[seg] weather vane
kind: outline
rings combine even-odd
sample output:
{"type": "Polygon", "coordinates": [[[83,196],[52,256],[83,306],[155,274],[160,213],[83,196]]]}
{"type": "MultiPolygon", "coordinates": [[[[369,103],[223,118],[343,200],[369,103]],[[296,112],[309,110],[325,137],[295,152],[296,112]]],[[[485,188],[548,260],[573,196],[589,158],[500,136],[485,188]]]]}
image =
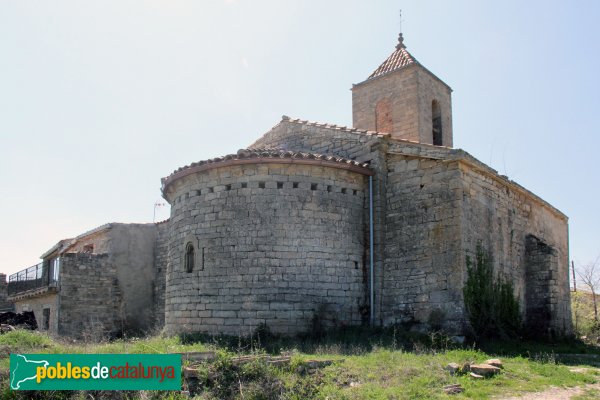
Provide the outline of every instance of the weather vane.
{"type": "Polygon", "coordinates": [[[402,12],[400,8],[399,13],[399,32],[401,35],[402,31],[402,12]]]}
{"type": "Polygon", "coordinates": [[[402,24],[402,12],[400,8],[399,13],[399,30],[400,30],[398,38],[398,43],[395,48],[399,50],[405,47],[404,43],[403,43],[402,24]]]}

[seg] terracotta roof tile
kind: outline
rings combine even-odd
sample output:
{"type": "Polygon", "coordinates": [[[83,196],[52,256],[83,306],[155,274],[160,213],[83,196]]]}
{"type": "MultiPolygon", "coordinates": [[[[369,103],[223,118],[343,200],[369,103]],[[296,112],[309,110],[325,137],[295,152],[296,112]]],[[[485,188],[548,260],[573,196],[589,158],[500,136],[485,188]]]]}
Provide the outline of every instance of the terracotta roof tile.
{"type": "Polygon", "coordinates": [[[171,182],[186,174],[189,170],[196,169],[203,166],[212,167],[218,167],[218,164],[225,164],[232,161],[251,160],[272,160],[279,159],[317,161],[332,163],[342,164],[348,167],[369,170],[369,164],[333,155],[328,155],[316,153],[297,151],[284,150],[275,148],[254,148],[252,149],[241,149],[236,153],[201,161],[179,168],[167,177],[161,179],[163,188],[171,182]]]}
{"type": "Polygon", "coordinates": [[[333,129],[342,131],[366,134],[370,136],[386,137],[391,135],[389,133],[379,132],[367,130],[344,126],[339,126],[334,124],[324,123],[299,119],[295,119],[285,115],[282,116],[282,121],[285,121],[297,124],[309,126],[313,126],[323,128],[333,129]]]}
{"type": "Polygon", "coordinates": [[[418,64],[418,61],[407,51],[405,46],[403,43],[403,38],[401,33],[399,36],[399,42],[396,47],[396,50],[373,72],[367,79],[375,78],[396,70],[407,66],[413,64],[418,64]]]}

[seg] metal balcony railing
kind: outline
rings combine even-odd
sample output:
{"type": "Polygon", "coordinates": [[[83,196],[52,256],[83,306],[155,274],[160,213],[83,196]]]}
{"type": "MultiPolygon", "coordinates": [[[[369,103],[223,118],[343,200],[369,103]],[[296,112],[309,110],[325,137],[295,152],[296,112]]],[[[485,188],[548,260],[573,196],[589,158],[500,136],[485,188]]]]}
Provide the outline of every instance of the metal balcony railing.
{"type": "Polygon", "coordinates": [[[58,275],[52,271],[49,271],[48,267],[53,265],[51,264],[46,264],[42,262],[38,264],[20,271],[9,276],[8,287],[8,296],[13,296],[35,289],[52,286],[56,286],[58,275]]]}

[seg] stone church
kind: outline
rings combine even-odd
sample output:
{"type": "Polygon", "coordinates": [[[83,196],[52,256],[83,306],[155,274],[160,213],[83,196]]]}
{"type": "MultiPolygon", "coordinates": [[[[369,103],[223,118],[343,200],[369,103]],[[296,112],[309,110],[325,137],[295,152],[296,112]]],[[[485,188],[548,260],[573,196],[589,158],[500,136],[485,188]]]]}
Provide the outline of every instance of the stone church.
{"type": "Polygon", "coordinates": [[[461,335],[470,329],[463,300],[467,256],[473,257],[479,244],[491,255],[495,273],[510,278],[520,301],[523,323],[543,336],[569,335],[572,331],[568,279],[568,220],[564,214],[534,194],[453,145],[451,88],[417,61],[406,49],[401,35],[393,52],[367,79],[352,86],[353,127],[282,117],[281,121],[245,149],[232,154],[190,164],[162,179],[162,194],[171,206],[170,220],[157,224],[109,224],[72,239],[64,240],[44,255],[35,273],[18,273],[8,279],[9,297],[19,310],[35,310],[39,325],[59,334],[80,336],[85,327],[106,333],[128,328],[146,331],[158,326],[169,333],[199,331],[211,333],[249,334],[263,323],[276,333],[293,334],[308,331],[315,320],[327,327],[400,324],[423,330],[439,324],[450,334],[461,335]],[[83,297],[75,303],[71,300],[74,294],[83,297]]]}

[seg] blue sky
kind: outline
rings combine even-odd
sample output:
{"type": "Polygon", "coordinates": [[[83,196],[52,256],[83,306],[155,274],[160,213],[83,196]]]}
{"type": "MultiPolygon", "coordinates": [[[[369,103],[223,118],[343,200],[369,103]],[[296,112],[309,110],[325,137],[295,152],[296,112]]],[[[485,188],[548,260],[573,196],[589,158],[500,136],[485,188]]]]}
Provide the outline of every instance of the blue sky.
{"type": "MultiPolygon", "coordinates": [[[[453,88],[454,143],[556,206],[570,217],[570,251],[576,263],[592,261],[600,252],[599,126],[600,102],[600,1],[512,1],[496,2],[452,1],[316,1],[246,0],[180,1],[61,1],[45,2],[22,0],[0,2],[0,192],[2,272],[10,273],[37,263],[40,255],[60,239],[76,235],[107,222],[152,222],[154,203],[160,200],[160,178],[191,162],[235,152],[251,143],[284,115],[351,126],[351,84],[363,81],[394,49],[399,28],[398,9],[403,9],[403,31],[408,51],[453,88]]],[[[168,218],[168,207],[158,209],[157,219],[168,218]]]]}

